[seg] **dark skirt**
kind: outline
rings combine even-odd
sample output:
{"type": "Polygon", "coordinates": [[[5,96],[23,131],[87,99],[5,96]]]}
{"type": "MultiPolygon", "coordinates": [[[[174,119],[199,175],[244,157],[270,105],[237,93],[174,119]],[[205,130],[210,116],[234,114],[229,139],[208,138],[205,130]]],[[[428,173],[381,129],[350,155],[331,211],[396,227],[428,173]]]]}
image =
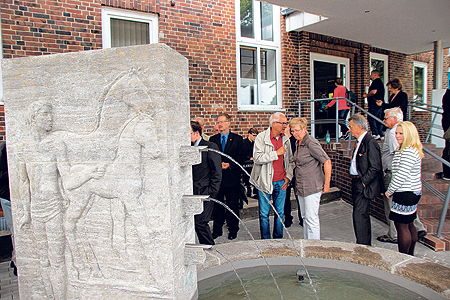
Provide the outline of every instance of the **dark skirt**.
{"type": "Polygon", "coordinates": [[[421,197],[421,192],[415,192],[410,191],[406,192],[395,192],[392,196],[392,207],[388,218],[395,222],[407,224],[412,222],[416,219],[417,215],[416,213],[418,204],[421,197]]]}

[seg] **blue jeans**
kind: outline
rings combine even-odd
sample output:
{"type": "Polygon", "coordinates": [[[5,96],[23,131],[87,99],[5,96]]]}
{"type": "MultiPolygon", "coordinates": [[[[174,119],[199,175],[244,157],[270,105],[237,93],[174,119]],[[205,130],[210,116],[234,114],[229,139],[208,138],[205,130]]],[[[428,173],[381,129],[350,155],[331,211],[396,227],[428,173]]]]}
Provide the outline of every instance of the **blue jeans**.
{"type": "MultiPolygon", "coordinates": [[[[383,128],[384,124],[380,123],[374,119],[370,116],[368,116],[368,121],[370,126],[370,130],[372,135],[378,135],[383,136],[383,128]]],[[[368,109],[369,113],[380,119],[382,119],[382,107],[373,107],[368,109]]]]}
{"type": "Polygon", "coordinates": [[[281,189],[281,188],[285,182],[284,178],[283,180],[272,182],[273,188],[272,194],[268,194],[258,190],[259,214],[260,225],[261,239],[271,239],[270,230],[270,222],[269,218],[270,206],[270,200],[272,196],[273,201],[273,205],[280,216],[280,219],[275,215],[274,221],[273,236],[274,239],[278,239],[283,238],[283,227],[282,223],[284,219],[284,207],[286,195],[286,191],[281,189]]]}
{"type": "Polygon", "coordinates": [[[349,129],[348,128],[346,125],[346,121],[348,113],[349,113],[349,109],[344,109],[346,110],[339,110],[338,113],[339,123],[342,135],[345,136],[347,133],[349,129]]]}

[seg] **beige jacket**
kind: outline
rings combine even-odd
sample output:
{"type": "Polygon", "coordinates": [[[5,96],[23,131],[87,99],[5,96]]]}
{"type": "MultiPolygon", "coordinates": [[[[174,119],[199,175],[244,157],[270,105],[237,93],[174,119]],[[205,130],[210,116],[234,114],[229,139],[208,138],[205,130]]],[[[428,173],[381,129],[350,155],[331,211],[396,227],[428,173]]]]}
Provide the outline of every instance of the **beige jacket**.
{"type": "MultiPolygon", "coordinates": [[[[275,149],[270,139],[270,128],[260,133],[256,138],[254,144],[253,158],[254,164],[251,175],[255,180],[261,190],[265,193],[272,194],[273,188],[272,181],[274,169],[273,169],[272,162],[278,159],[275,149]]],[[[284,165],[286,173],[286,177],[290,180],[292,180],[293,174],[293,157],[290,142],[288,137],[284,135],[282,138],[283,145],[286,150],[284,157],[284,165]]]]}

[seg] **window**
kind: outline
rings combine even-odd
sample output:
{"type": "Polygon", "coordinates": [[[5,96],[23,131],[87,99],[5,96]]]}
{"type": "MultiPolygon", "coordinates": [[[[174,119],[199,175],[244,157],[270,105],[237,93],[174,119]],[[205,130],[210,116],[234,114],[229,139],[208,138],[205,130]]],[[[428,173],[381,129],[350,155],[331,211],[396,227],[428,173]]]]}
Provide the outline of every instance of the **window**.
{"type": "Polygon", "coordinates": [[[413,79],[414,77],[413,86],[413,101],[427,102],[427,63],[415,62],[413,64],[413,79]]]}
{"type": "Polygon", "coordinates": [[[103,48],[126,46],[143,44],[156,43],[158,42],[158,18],[156,14],[145,13],[102,7],[102,34],[103,48]]]}
{"type": "MultiPolygon", "coordinates": [[[[388,56],[386,55],[375,53],[370,53],[370,71],[377,70],[380,72],[380,78],[385,85],[388,81],[388,56]]],[[[385,101],[390,98],[389,97],[389,93],[387,87],[385,87],[385,101]]]]}
{"type": "Polygon", "coordinates": [[[237,54],[238,82],[238,106],[239,110],[282,110],[281,95],[281,58],[280,47],[281,43],[280,36],[280,7],[270,4],[252,0],[237,0],[236,10],[237,54]]]}

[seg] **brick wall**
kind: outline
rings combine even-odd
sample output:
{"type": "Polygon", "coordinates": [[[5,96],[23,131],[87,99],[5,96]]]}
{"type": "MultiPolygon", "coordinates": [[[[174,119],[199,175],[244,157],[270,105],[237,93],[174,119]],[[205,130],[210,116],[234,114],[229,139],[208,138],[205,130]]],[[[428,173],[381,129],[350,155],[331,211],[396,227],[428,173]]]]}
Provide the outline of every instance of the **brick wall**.
{"type": "Polygon", "coordinates": [[[3,53],[5,58],[11,58],[59,53],[77,51],[82,51],[101,48],[102,43],[101,34],[101,11],[100,6],[94,1],[50,1],[30,0],[26,1],[8,0],[3,0],[0,5],[1,9],[3,53]]]}
{"type": "MultiPolygon", "coordinates": [[[[237,106],[235,20],[235,0],[216,1],[186,0],[177,0],[173,7],[170,1],[148,0],[137,1],[133,0],[122,1],[116,0],[89,0],[83,1],[67,0],[55,1],[33,0],[26,1],[14,0],[4,0],[0,3],[2,23],[2,37],[4,57],[9,58],[98,49],[102,48],[101,29],[101,5],[138,11],[156,13],[159,17],[159,41],[168,45],[189,59],[191,116],[205,118],[207,133],[211,133],[217,114],[224,112],[230,113],[233,119],[233,131],[244,135],[250,127],[256,127],[261,130],[267,128],[269,115],[273,112],[239,112],[237,106]]],[[[373,48],[366,44],[305,32],[296,32],[286,33],[283,17],[281,28],[282,46],[282,88],[283,106],[289,118],[299,115],[296,101],[310,99],[310,52],[350,58],[350,89],[355,92],[359,104],[364,103],[361,94],[368,82],[370,51],[389,55],[389,76],[403,78],[408,95],[412,98],[412,60],[429,61],[429,73],[432,74],[432,54],[421,54],[414,57],[373,48]]],[[[301,115],[309,117],[310,113],[309,105],[303,105],[301,115]]],[[[445,71],[449,64],[449,57],[445,56],[445,71]]],[[[0,136],[4,135],[0,126],[0,136]]]]}

